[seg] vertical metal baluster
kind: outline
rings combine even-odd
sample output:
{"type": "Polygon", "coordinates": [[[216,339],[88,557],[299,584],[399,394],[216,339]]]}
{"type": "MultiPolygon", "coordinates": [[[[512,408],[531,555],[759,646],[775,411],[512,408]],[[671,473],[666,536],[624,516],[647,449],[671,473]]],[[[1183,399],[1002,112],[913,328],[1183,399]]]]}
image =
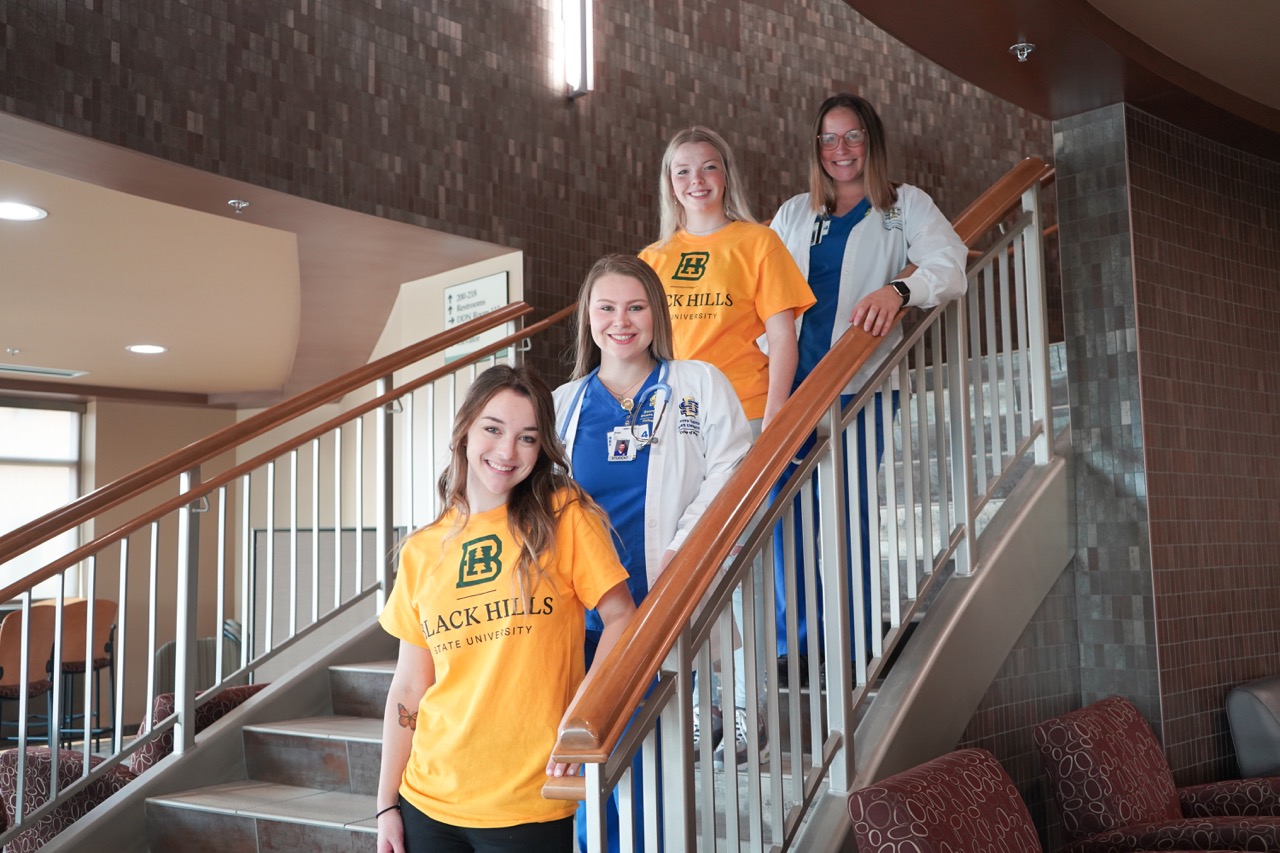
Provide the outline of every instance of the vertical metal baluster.
{"type": "Polygon", "coordinates": [[[954,554],[956,576],[970,575],[976,563],[976,544],[973,534],[973,518],[974,466],[981,463],[981,454],[975,454],[974,441],[974,430],[970,428],[969,394],[964,391],[972,384],[968,371],[970,360],[965,356],[969,348],[965,336],[966,321],[965,312],[967,306],[965,300],[957,300],[947,306],[947,353],[950,394],[951,476],[952,490],[955,502],[955,520],[958,525],[963,525],[962,536],[954,554]]]}
{"type": "Polygon", "coordinates": [[[320,590],[320,564],[319,559],[320,503],[319,498],[321,489],[320,476],[320,461],[321,449],[320,440],[317,436],[311,443],[311,495],[310,504],[311,578],[311,594],[310,625],[319,621],[320,590]]]}
{"type": "Polygon", "coordinates": [[[241,522],[240,526],[241,556],[241,616],[242,620],[241,633],[240,667],[246,666],[252,652],[256,652],[257,628],[256,597],[257,572],[253,563],[252,540],[251,499],[252,473],[246,473],[241,478],[241,522]]]}
{"type": "Polygon", "coordinates": [[[289,575],[290,583],[289,595],[288,638],[296,635],[298,628],[297,622],[298,610],[298,573],[299,569],[298,550],[299,529],[298,512],[299,480],[298,450],[294,448],[289,455],[289,575]]]}
{"type": "Polygon", "coordinates": [[[1004,398],[1006,439],[1005,443],[1011,464],[1018,445],[1015,422],[1017,401],[1015,391],[1013,329],[1016,317],[1011,308],[1011,261],[1008,249],[1013,247],[1011,243],[1000,255],[1001,267],[1000,284],[1000,325],[1002,333],[1004,362],[1004,398]]]}
{"type": "Polygon", "coordinates": [[[275,637],[274,633],[276,580],[275,575],[275,510],[276,498],[275,475],[276,460],[273,460],[266,465],[266,528],[264,548],[267,567],[267,577],[265,591],[265,640],[262,652],[267,653],[273,650],[275,645],[275,637]]]}
{"type": "MultiPolygon", "coordinates": [[[[642,813],[646,851],[657,851],[661,849],[661,836],[662,828],[658,820],[659,815],[660,789],[658,783],[659,766],[658,761],[658,736],[659,728],[649,731],[642,744],[641,761],[644,772],[643,787],[644,807],[642,813]]],[[[666,707],[672,707],[672,700],[668,699],[666,707]]]]}
{"type": "Polygon", "coordinates": [[[1046,465],[1053,456],[1052,421],[1052,410],[1049,392],[1047,309],[1044,293],[1042,230],[1038,184],[1023,194],[1023,209],[1031,214],[1031,222],[1027,225],[1028,246],[1025,256],[1026,267],[1029,355],[1028,363],[1032,379],[1032,399],[1035,409],[1034,420],[1044,425],[1035,445],[1037,464],[1046,465]]]}
{"type": "Polygon", "coordinates": [[[216,527],[217,531],[215,572],[216,576],[216,624],[215,667],[216,673],[215,684],[221,684],[225,670],[224,647],[226,617],[226,572],[227,568],[226,549],[226,538],[227,488],[223,486],[217,490],[217,514],[216,527]]]}
{"type": "Polygon", "coordinates": [[[723,715],[724,783],[725,844],[728,850],[737,850],[741,848],[740,827],[738,819],[740,795],[738,784],[738,765],[736,751],[736,713],[734,643],[734,620],[731,604],[721,609],[717,625],[721,656],[721,706],[723,715]]]}
{"type": "MultiPolygon", "coordinates": [[[[787,672],[789,736],[791,767],[800,767],[803,761],[801,675],[798,658],[808,650],[801,650],[799,641],[797,603],[799,599],[797,579],[799,572],[804,571],[807,586],[812,587],[816,572],[811,563],[802,569],[800,564],[808,558],[803,554],[797,561],[797,547],[805,541],[805,529],[812,529],[812,521],[806,527],[803,500],[800,511],[801,543],[796,542],[796,508],[794,499],[789,499],[781,518],[784,573],[785,617],[785,635],[788,642],[788,652],[785,663],[787,672]]],[[[797,784],[799,773],[791,779],[790,798],[797,799],[802,791],[797,784]]],[[[800,485],[800,495],[810,488],[807,480],[800,485]]],[[[811,615],[806,613],[806,618],[816,618],[816,611],[811,615]]],[[[793,472],[793,479],[800,476],[793,472]]]]}
{"type": "MultiPolygon", "coordinates": [[[[51,750],[60,749],[63,741],[63,674],[65,615],[65,589],[68,570],[59,574],[57,590],[55,597],[55,619],[54,642],[51,658],[52,669],[51,676],[52,685],[51,692],[52,696],[48,723],[49,745],[51,750]]],[[[56,762],[51,771],[50,788],[50,797],[55,798],[59,789],[56,762]]]]}
{"type": "Polygon", "coordinates": [[[772,838],[780,838],[782,824],[783,791],[782,776],[781,723],[776,652],[777,648],[777,618],[776,586],[773,575],[776,568],[770,568],[777,537],[776,529],[768,531],[761,550],[751,558],[758,562],[764,571],[761,586],[763,593],[762,620],[764,631],[764,651],[763,656],[767,717],[768,738],[771,745],[769,760],[769,779],[770,825],[773,829],[772,838]]]}
{"type": "MultiPolygon", "coordinates": [[[[96,588],[96,570],[97,554],[89,556],[87,562],[87,578],[85,600],[86,609],[85,620],[85,667],[82,686],[83,700],[82,732],[84,736],[82,747],[82,775],[86,775],[90,769],[92,730],[93,693],[90,689],[90,681],[94,671],[95,634],[97,593],[96,588]]],[[[70,709],[68,713],[69,721],[72,717],[74,709],[70,709]]]]}
{"type": "Polygon", "coordinates": [[[1019,381],[1021,394],[1021,413],[1022,433],[1024,437],[1030,437],[1032,430],[1032,400],[1030,390],[1030,376],[1031,354],[1028,338],[1028,332],[1026,308],[1026,274],[1024,263],[1023,249],[1026,233],[1025,228],[1013,242],[1014,256],[1013,263],[1015,310],[1017,325],[1017,335],[1020,351],[1019,381]]]}
{"type": "Polygon", "coordinates": [[[665,850],[696,850],[695,821],[694,767],[691,746],[692,730],[692,709],[698,700],[693,694],[692,678],[693,662],[686,628],[681,633],[663,665],[676,681],[675,699],[664,706],[661,716],[660,730],[663,749],[661,792],[664,818],[662,839],[665,850]]]}
{"type": "MultiPolygon", "coordinates": [[[[879,514],[881,505],[878,480],[878,455],[877,451],[878,431],[875,421],[876,397],[880,398],[883,424],[884,395],[887,390],[891,400],[892,391],[882,386],[863,396],[862,411],[865,424],[865,451],[863,459],[866,473],[867,504],[865,510],[868,519],[869,565],[861,567],[863,572],[869,572],[870,590],[870,610],[867,615],[869,620],[872,660],[881,657],[883,652],[883,631],[884,593],[881,580],[883,562],[881,544],[879,514]]],[[[855,564],[859,563],[861,553],[851,556],[855,564]]],[[[856,450],[851,449],[851,455],[856,454],[856,450]]]]}
{"type": "Polygon", "coordinates": [[[747,570],[743,581],[742,604],[743,623],[740,627],[742,632],[744,676],[747,725],[750,741],[747,760],[748,766],[747,788],[748,822],[750,849],[765,850],[763,823],[762,768],[757,732],[761,730],[760,707],[759,662],[761,651],[757,644],[758,632],[757,620],[756,573],[765,564],[759,560],[747,560],[747,570]]]}
{"type": "Polygon", "coordinates": [[[919,460],[920,490],[919,502],[922,508],[919,534],[920,550],[918,554],[919,569],[912,573],[913,582],[908,594],[913,600],[919,594],[914,579],[932,573],[935,550],[933,534],[933,487],[931,473],[930,431],[928,425],[928,392],[927,387],[928,371],[932,370],[935,383],[939,380],[940,370],[926,367],[924,340],[923,335],[914,348],[916,365],[914,399],[916,404],[915,415],[919,439],[917,454],[919,460]]]}
{"type": "Polygon", "coordinates": [[[944,388],[947,395],[957,393],[956,387],[948,385],[949,372],[943,338],[943,327],[946,322],[946,310],[934,325],[931,332],[934,363],[933,370],[934,390],[933,399],[937,481],[939,517],[938,543],[935,553],[946,548],[953,528],[952,501],[948,475],[948,454],[955,451],[948,446],[947,406],[944,400],[944,388]]]}
{"type": "MultiPolygon", "coordinates": [[[[823,591],[825,643],[828,657],[826,695],[828,727],[831,733],[840,735],[842,747],[833,757],[828,778],[829,791],[846,792],[852,788],[854,769],[852,718],[850,712],[850,668],[848,660],[851,622],[849,610],[851,576],[849,571],[825,571],[823,591]]],[[[840,408],[838,397],[817,425],[818,438],[829,437],[829,452],[822,454],[818,467],[819,491],[822,496],[820,511],[823,515],[821,553],[832,556],[831,564],[836,567],[850,566],[853,556],[846,553],[845,522],[858,517],[845,509],[845,492],[839,472],[846,469],[840,440],[840,408]]],[[[852,645],[855,651],[860,683],[866,683],[866,667],[861,636],[855,636],[852,645]]],[[[821,702],[821,692],[817,685],[811,685],[812,701],[821,702]]],[[[858,489],[851,486],[848,491],[855,506],[858,489]]],[[[797,767],[792,769],[796,776],[803,776],[803,768],[797,767]]],[[[855,589],[861,588],[861,577],[852,582],[855,589]]],[[[856,444],[852,444],[850,456],[856,455],[856,444]]],[[[814,755],[815,762],[821,760],[822,752],[814,755]]],[[[854,522],[851,526],[858,531],[862,525],[854,522]]]]}
{"type": "MultiPolygon", "coordinates": [[[[126,664],[126,648],[128,613],[128,555],[129,537],[120,540],[118,605],[117,610],[116,635],[112,652],[115,660],[114,685],[112,749],[114,753],[119,753],[123,745],[123,730],[126,664]]],[[[150,714],[152,709],[148,706],[143,713],[150,714]]]]}
{"type": "MultiPolygon", "coordinates": [[[[795,687],[790,691],[795,700],[791,704],[791,736],[793,743],[803,744],[801,725],[803,721],[803,709],[800,685],[806,678],[811,686],[819,683],[820,664],[822,641],[818,627],[818,590],[822,585],[818,578],[826,573],[827,569],[820,570],[816,543],[824,520],[818,517],[814,497],[814,477],[811,472],[805,478],[799,491],[801,540],[798,544],[803,570],[805,588],[804,597],[807,625],[807,647],[804,651],[808,664],[806,671],[800,673],[800,679],[788,682],[795,687]]],[[[810,699],[809,708],[810,751],[816,756],[820,755],[824,730],[822,724],[822,703],[810,699]]],[[[838,564],[832,562],[832,570],[839,571],[838,564]]],[[[803,754],[798,751],[793,751],[793,758],[803,754]]]]}
{"type": "MultiPolygon", "coordinates": [[[[887,379],[882,391],[872,403],[880,413],[880,434],[876,439],[883,447],[883,452],[877,451],[875,456],[884,461],[876,466],[884,471],[885,497],[882,505],[886,516],[885,535],[888,552],[888,568],[887,577],[889,585],[887,593],[890,627],[895,628],[901,624],[901,553],[898,517],[899,505],[897,497],[898,489],[897,465],[898,453],[894,438],[893,383],[887,379]]],[[[909,476],[908,460],[905,454],[902,458],[904,479],[909,476]]],[[[879,569],[884,563],[881,554],[873,553],[873,559],[879,569]]],[[[907,393],[908,386],[905,382],[900,385],[899,394],[907,393]]],[[[905,377],[905,360],[900,365],[900,375],[905,377]]],[[[877,529],[881,526],[878,518],[873,518],[872,523],[877,529]]],[[[908,513],[913,512],[913,507],[906,505],[908,513]]],[[[871,476],[878,477],[878,470],[871,476]]]]}
{"type": "Polygon", "coordinates": [[[342,509],[343,505],[342,494],[342,427],[338,426],[333,430],[334,444],[334,540],[333,544],[334,558],[334,606],[335,610],[341,603],[342,560],[342,509]]]}
{"type": "Polygon", "coordinates": [[[698,668],[698,680],[696,700],[700,709],[700,764],[699,771],[701,776],[700,795],[701,838],[704,849],[714,849],[716,836],[715,805],[715,789],[713,769],[712,748],[710,739],[713,699],[712,682],[714,678],[709,643],[702,641],[697,652],[698,668]]]}
{"type": "Polygon", "coordinates": [[[409,399],[404,412],[404,428],[401,441],[404,451],[403,476],[401,492],[404,503],[403,519],[407,519],[406,531],[412,531],[415,527],[417,499],[415,483],[416,453],[416,436],[415,432],[417,423],[415,408],[417,404],[417,392],[410,392],[409,399]]]}
{"type": "MultiPolygon", "coordinates": [[[[905,568],[905,595],[908,600],[915,600],[917,568],[916,510],[915,484],[916,458],[913,452],[912,400],[913,396],[907,357],[905,353],[899,365],[900,413],[899,423],[901,436],[902,472],[902,505],[905,510],[903,517],[903,529],[901,538],[903,563],[905,568]]],[[[902,617],[895,603],[894,625],[900,624],[902,617]]],[[[895,559],[894,567],[895,575],[899,570],[895,559]]],[[[893,540],[896,544],[900,540],[895,536],[893,540]]],[[[891,410],[889,416],[892,421],[893,415],[891,410]]],[[[895,602],[899,599],[895,593],[895,602]]]]}
{"type": "Polygon", "coordinates": [[[968,393],[972,395],[972,408],[973,418],[971,430],[973,437],[968,446],[974,450],[973,466],[976,479],[976,489],[978,494],[985,494],[987,486],[986,450],[987,444],[985,427],[986,417],[986,407],[984,403],[983,375],[981,355],[982,338],[979,325],[981,314],[981,307],[979,295],[982,289],[982,285],[970,292],[969,317],[969,356],[971,367],[969,378],[968,393]]]}
{"type": "Polygon", "coordinates": [[[365,449],[364,434],[364,417],[362,416],[354,420],[355,432],[354,472],[355,488],[355,529],[354,576],[353,597],[359,595],[364,590],[364,571],[363,536],[365,528],[364,501],[364,453],[365,449]]]}
{"type": "MultiPolygon", "coordinates": [[[[426,415],[424,419],[424,443],[427,455],[426,464],[428,475],[426,484],[429,518],[435,518],[440,511],[435,484],[438,480],[440,473],[437,467],[442,454],[436,444],[436,421],[437,415],[435,403],[435,384],[433,383],[425,387],[426,397],[426,415]]],[[[411,524],[415,527],[419,525],[418,519],[414,518],[411,524]]]]}
{"type": "MultiPolygon", "coordinates": [[[[25,802],[26,760],[29,731],[29,690],[19,690],[18,701],[18,731],[15,804],[16,823],[21,824],[25,813],[25,802]]],[[[31,624],[31,590],[27,589],[20,594],[23,630],[20,639],[19,683],[25,685],[30,683],[29,662],[29,655],[31,624]]],[[[51,710],[47,729],[49,733],[50,749],[55,749],[53,732],[54,718],[51,710]]],[[[57,762],[52,762],[55,766],[55,774],[57,762]]]]}
{"type": "MultiPolygon", "coordinates": [[[[991,474],[993,479],[998,478],[1004,467],[1002,453],[1000,408],[1001,402],[999,372],[999,340],[996,324],[996,314],[997,310],[995,280],[997,273],[997,263],[994,256],[988,267],[985,282],[985,304],[987,395],[991,412],[982,418],[983,425],[989,423],[991,456],[991,474]]],[[[988,489],[985,484],[981,494],[985,494],[988,489]]]]}
{"type": "MultiPolygon", "coordinates": [[[[196,667],[196,630],[198,615],[199,516],[193,504],[189,503],[178,511],[176,613],[177,665],[175,671],[175,699],[177,722],[174,733],[174,753],[181,754],[194,746],[196,727],[195,721],[196,667]]],[[[200,480],[200,468],[196,467],[180,475],[180,493],[188,495],[200,480]]]]}
{"type": "MultiPolygon", "coordinates": [[[[393,517],[394,505],[394,417],[390,403],[380,407],[374,414],[375,446],[375,553],[378,569],[375,582],[378,586],[376,605],[380,612],[390,591],[394,567],[390,550],[391,533],[394,523],[393,517]]],[[[390,391],[393,377],[387,375],[376,382],[375,395],[380,397],[390,391]]]]}
{"type": "Polygon", "coordinates": [[[149,588],[148,609],[147,679],[146,706],[148,713],[154,706],[155,692],[155,657],[158,650],[157,625],[157,613],[159,593],[158,584],[159,521],[150,524],[150,540],[148,564],[149,588]]]}

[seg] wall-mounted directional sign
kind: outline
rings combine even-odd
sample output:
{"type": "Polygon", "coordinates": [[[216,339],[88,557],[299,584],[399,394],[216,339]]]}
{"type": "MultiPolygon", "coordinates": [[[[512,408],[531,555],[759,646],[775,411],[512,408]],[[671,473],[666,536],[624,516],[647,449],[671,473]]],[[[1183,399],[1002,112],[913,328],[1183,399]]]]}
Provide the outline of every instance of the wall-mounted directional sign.
{"type": "MultiPolygon", "coordinates": [[[[451,328],[509,304],[508,272],[501,272],[466,283],[444,288],[445,329],[451,328]]],[[[448,347],[445,352],[446,363],[461,358],[510,334],[511,328],[509,323],[448,347]]],[[[497,354],[500,358],[505,355],[505,351],[497,354]]]]}

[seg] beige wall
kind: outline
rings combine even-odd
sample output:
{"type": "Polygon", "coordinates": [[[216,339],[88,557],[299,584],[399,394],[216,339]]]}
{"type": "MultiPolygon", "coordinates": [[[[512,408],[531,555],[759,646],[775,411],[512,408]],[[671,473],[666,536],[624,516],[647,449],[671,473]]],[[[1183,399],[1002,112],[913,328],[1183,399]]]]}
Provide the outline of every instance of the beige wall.
{"type": "MultiPolygon", "coordinates": [[[[97,401],[89,407],[85,462],[85,491],[106,484],[235,422],[234,412],[226,410],[107,401],[97,401]]],[[[117,626],[124,625],[124,664],[129,686],[124,697],[126,726],[136,724],[145,714],[145,678],[151,654],[148,641],[151,533],[148,526],[129,538],[126,612],[117,616],[117,626]]],[[[176,523],[171,516],[161,524],[157,565],[157,646],[173,637],[175,618],[176,564],[176,523]]],[[[216,520],[213,512],[201,516],[201,568],[199,579],[201,609],[197,625],[198,637],[218,634],[215,606],[216,520]]],[[[101,515],[95,529],[86,535],[105,534],[134,519],[138,514],[176,494],[176,480],[101,515]]],[[[97,596],[119,600],[119,550],[112,547],[99,559],[97,569],[97,596]]],[[[228,460],[216,460],[202,467],[204,479],[229,468],[228,460]]],[[[233,591],[234,576],[227,577],[228,595],[233,591]]],[[[81,591],[87,591],[87,578],[82,578],[81,591]]]]}

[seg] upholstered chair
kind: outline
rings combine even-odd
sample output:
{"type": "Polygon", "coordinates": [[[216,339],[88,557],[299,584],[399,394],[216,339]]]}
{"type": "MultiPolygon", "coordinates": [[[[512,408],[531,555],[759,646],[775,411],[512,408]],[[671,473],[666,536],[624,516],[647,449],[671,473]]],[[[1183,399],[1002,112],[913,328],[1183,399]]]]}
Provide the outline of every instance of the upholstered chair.
{"type": "Polygon", "coordinates": [[[1036,828],[1012,780],[992,753],[977,748],[952,752],[850,794],[849,809],[858,853],[1034,853],[1041,850],[1036,828]]]}
{"type": "Polygon", "coordinates": [[[1128,853],[1139,850],[1202,849],[1280,851],[1280,778],[1270,777],[1221,782],[1178,788],[1153,730],[1130,701],[1114,696],[1069,714],[1045,721],[1033,733],[1055,802],[1059,810],[1068,853],[1128,853]]]}

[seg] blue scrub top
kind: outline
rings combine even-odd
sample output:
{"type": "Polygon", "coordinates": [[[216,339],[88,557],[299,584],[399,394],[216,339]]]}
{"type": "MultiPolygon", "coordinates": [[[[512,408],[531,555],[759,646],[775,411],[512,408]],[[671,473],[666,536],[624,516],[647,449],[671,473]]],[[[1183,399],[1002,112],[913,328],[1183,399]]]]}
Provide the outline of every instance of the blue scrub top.
{"type": "MultiPolygon", "coordinates": [[[[627,585],[637,606],[648,592],[644,523],[649,455],[649,445],[636,443],[637,451],[635,459],[628,461],[609,461],[609,434],[617,427],[626,427],[629,416],[594,374],[586,382],[583,391],[571,461],[575,480],[607,513],[611,524],[614,544],[622,563],[629,573],[627,585]]],[[[636,405],[643,407],[636,414],[636,423],[652,422],[651,396],[642,391],[636,398],[636,405]]],[[[596,610],[587,610],[586,627],[589,634],[598,635],[604,626],[596,610]]],[[[660,363],[641,385],[643,390],[659,381],[660,363]]]]}
{"type": "Polygon", "coordinates": [[[809,256],[809,284],[817,302],[805,312],[798,344],[798,361],[793,387],[794,392],[830,349],[839,296],[841,274],[847,242],[852,231],[871,211],[870,201],[865,198],[854,208],[840,217],[816,216],[809,256]]]}

